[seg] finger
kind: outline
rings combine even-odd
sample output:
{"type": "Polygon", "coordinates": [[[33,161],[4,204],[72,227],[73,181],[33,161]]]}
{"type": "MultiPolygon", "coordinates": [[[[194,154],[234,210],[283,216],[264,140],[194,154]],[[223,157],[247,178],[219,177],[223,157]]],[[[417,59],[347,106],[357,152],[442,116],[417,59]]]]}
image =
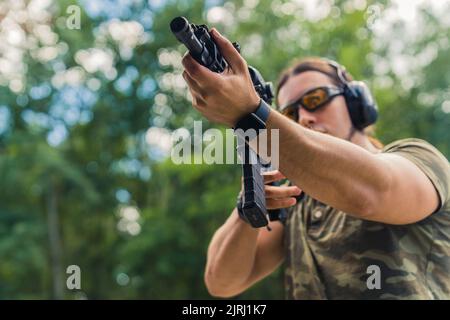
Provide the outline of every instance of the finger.
{"type": "Polygon", "coordinates": [[[192,99],[192,103],[193,107],[199,111],[201,111],[200,109],[204,108],[206,106],[206,102],[203,100],[201,96],[196,93],[196,92],[189,88],[189,91],[191,95],[192,99]]]}
{"type": "Polygon", "coordinates": [[[280,180],[286,178],[282,173],[277,170],[273,171],[265,172],[263,174],[265,184],[280,180]]]}
{"type": "Polygon", "coordinates": [[[286,208],[294,206],[296,203],[297,202],[295,198],[285,198],[281,199],[266,199],[266,206],[268,210],[277,209],[286,208]]]}
{"type": "Polygon", "coordinates": [[[266,185],[265,188],[265,193],[266,199],[269,198],[284,198],[288,197],[297,196],[301,194],[301,190],[296,186],[282,187],[272,186],[266,185]]]}
{"type": "Polygon", "coordinates": [[[219,33],[214,27],[210,32],[219,48],[219,49],[223,56],[230,66],[234,72],[239,73],[247,72],[247,64],[243,58],[240,54],[234,47],[230,41],[219,33]]]}
{"type": "Polygon", "coordinates": [[[219,74],[211,71],[207,68],[197,62],[188,52],[185,55],[182,60],[182,63],[186,71],[192,79],[194,79],[200,86],[208,85],[212,83],[217,83],[220,78],[219,74]]]}
{"type": "Polygon", "coordinates": [[[198,93],[199,95],[203,95],[204,91],[194,79],[185,71],[183,71],[182,75],[189,87],[189,89],[193,91],[198,93]]]}

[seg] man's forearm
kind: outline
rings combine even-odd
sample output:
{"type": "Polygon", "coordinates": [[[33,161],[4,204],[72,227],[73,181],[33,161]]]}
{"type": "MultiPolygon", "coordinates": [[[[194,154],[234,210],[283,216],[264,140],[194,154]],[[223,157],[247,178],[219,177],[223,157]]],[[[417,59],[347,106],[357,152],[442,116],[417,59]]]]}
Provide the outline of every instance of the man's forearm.
{"type": "Polygon", "coordinates": [[[235,290],[245,283],[245,282],[250,275],[253,267],[256,250],[256,245],[259,229],[253,228],[238,217],[237,209],[235,208],[226,222],[215,234],[208,249],[207,264],[205,274],[205,280],[209,291],[215,295],[222,295],[235,290]]]}
{"type": "Polygon", "coordinates": [[[267,129],[279,129],[279,161],[280,171],[307,194],[314,198],[335,208],[362,217],[370,214],[371,207],[377,202],[377,195],[388,189],[389,181],[385,163],[373,154],[363,148],[344,140],[328,135],[307,129],[286,118],[277,112],[271,112],[267,122],[267,129]]]}

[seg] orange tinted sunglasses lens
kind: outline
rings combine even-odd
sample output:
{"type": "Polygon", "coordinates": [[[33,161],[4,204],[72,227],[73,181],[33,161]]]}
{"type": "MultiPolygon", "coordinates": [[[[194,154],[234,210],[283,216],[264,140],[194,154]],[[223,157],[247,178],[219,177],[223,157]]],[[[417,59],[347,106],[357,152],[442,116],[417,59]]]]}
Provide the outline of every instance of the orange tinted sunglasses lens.
{"type": "Polygon", "coordinates": [[[293,106],[289,106],[285,108],[281,113],[285,116],[292,120],[297,121],[298,119],[298,108],[297,108],[293,106]]]}
{"type": "Polygon", "coordinates": [[[301,105],[305,108],[309,110],[313,110],[318,106],[322,104],[329,99],[329,96],[327,91],[321,88],[312,91],[306,94],[302,97],[301,101],[301,105]]]}

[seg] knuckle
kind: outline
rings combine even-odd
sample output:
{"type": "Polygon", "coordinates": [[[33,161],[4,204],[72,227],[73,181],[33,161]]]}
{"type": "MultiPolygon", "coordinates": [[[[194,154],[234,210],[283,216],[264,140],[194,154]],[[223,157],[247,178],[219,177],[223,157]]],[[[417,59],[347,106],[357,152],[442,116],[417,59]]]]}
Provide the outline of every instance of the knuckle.
{"type": "Polygon", "coordinates": [[[265,187],[265,192],[266,196],[270,196],[273,195],[273,190],[271,186],[267,185],[265,187]]]}
{"type": "Polygon", "coordinates": [[[195,107],[196,107],[197,103],[197,100],[195,96],[191,94],[192,98],[192,106],[195,107]]]}
{"type": "Polygon", "coordinates": [[[200,108],[204,108],[206,105],[205,101],[201,99],[197,99],[197,107],[200,108]]]}
{"type": "Polygon", "coordinates": [[[224,39],[224,46],[229,50],[231,50],[236,51],[236,50],[233,45],[228,39],[224,39]]]}
{"type": "Polygon", "coordinates": [[[240,56],[239,63],[239,64],[242,69],[246,69],[248,66],[246,60],[240,56]]]}
{"type": "Polygon", "coordinates": [[[207,100],[211,97],[211,93],[209,91],[202,89],[199,93],[201,97],[203,100],[207,100]]]}

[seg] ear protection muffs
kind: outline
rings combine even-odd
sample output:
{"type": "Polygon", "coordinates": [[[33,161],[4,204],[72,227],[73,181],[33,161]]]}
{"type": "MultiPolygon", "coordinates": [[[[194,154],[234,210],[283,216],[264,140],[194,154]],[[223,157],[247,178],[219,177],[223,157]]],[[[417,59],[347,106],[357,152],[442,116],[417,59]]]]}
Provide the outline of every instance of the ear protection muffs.
{"type": "Polygon", "coordinates": [[[357,129],[361,130],[370,125],[376,122],[378,115],[378,107],[369,89],[366,84],[360,81],[347,81],[344,75],[345,68],[336,62],[331,60],[327,60],[329,65],[336,69],[337,74],[343,85],[344,94],[343,93],[352,123],[357,129]]]}

